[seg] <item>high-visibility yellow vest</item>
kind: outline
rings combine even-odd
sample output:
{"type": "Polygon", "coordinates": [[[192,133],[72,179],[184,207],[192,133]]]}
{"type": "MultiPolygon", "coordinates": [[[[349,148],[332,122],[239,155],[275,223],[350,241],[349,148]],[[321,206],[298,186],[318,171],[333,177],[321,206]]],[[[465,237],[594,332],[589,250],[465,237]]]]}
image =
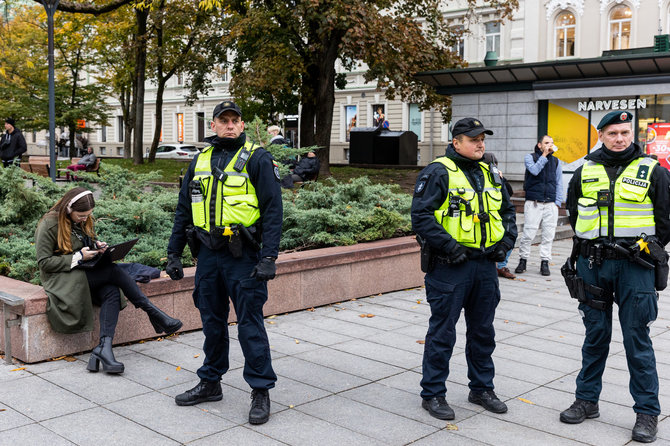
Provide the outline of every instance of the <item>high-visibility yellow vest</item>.
{"type": "Polygon", "coordinates": [[[194,226],[201,228],[209,232],[216,226],[221,227],[228,226],[232,224],[243,224],[247,226],[253,225],[260,216],[258,201],[254,187],[251,182],[245,165],[241,172],[237,172],[233,167],[241,152],[245,149],[250,152],[249,160],[255,152],[255,146],[247,141],[244,146],[240,148],[232,159],[223,170],[228,176],[222,182],[212,175],[211,158],[213,147],[211,146],[204,149],[198,156],[195,167],[193,180],[200,182],[203,199],[197,202],[191,202],[193,222],[194,226]]]}
{"type": "Polygon", "coordinates": [[[505,232],[499,211],[502,206],[502,185],[498,185],[492,182],[488,164],[481,162],[479,164],[483,172],[484,182],[483,192],[476,192],[463,171],[448,157],[441,157],[434,160],[446,166],[449,176],[448,194],[444,203],[434,213],[439,224],[459,243],[468,247],[478,248],[492,246],[503,238],[505,232]],[[458,210],[449,210],[452,197],[460,197],[458,210]],[[488,222],[482,222],[478,214],[488,214],[488,222]]]}
{"type": "Polygon", "coordinates": [[[613,237],[637,237],[644,233],[648,235],[655,235],[654,211],[653,204],[648,194],[651,183],[650,179],[653,170],[659,162],[649,157],[642,157],[634,160],[625,168],[615,181],[610,180],[603,165],[589,161],[582,167],[581,182],[582,196],[578,200],[578,214],[575,230],[576,234],[579,238],[591,240],[609,236],[609,221],[610,209],[605,196],[609,195],[609,201],[613,201],[613,237]]]}

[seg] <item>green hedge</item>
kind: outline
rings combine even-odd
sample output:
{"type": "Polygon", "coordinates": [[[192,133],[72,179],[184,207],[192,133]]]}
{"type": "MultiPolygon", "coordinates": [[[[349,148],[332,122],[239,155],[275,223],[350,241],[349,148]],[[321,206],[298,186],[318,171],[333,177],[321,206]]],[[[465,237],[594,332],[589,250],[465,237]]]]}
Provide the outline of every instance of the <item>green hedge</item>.
{"type": "MultiPolygon", "coordinates": [[[[388,238],[408,234],[411,229],[409,214],[412,197],[401,192],[398,186],[374,185],[363,176],[343,185],[331,179],[309,184],[300,189],[284,191],[284,219],[281,250],[298,250],[355,243],[388,238]]],[[[97,181],[95,218],[97,232],[100,239],[112,244],[136,237],[141,239],[125,260],[161,268],[165,267],[167,242],[170,236],[177,199],[176,190],[151,185],[150,181],[158,177],[157,173],[137,174],[117,166],[107,165],[101,178],[78,173],[83,180],[78,185],[91,187],[87,180],[97,181]]],[[[16,168],[0,168],[0,274],[28,282],[39,283],[34,244],[34,232],[39,219],[73,184],[54,184],[49,179],[30,174],[16,168]]],[[[186,267],[194,264],[187,248],[183,260],[186,267]]]]}

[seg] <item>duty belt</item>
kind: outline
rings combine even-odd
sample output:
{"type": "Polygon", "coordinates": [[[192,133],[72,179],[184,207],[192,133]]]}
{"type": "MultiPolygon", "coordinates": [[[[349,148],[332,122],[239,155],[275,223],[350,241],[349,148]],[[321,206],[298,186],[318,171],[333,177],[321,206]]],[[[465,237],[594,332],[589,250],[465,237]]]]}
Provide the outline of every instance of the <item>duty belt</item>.
{"type": "Polygon", "coordinates": [[[598,260],[619,260],[628,259],[631,257],[610,247],[599,244],[587,243],[582,243],[580,246],[580,255],[585,258],[590,259],[596,259],[596,263],[599,264],[598,260]]]}

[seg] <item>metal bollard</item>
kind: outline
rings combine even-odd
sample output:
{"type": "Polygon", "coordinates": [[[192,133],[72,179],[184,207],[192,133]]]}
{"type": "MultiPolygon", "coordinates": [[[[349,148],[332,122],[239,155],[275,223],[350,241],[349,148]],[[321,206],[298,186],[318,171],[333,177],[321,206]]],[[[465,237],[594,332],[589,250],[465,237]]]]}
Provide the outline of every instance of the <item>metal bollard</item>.
{"type": "Polygon", "coordinates": [[[12,364],[11,343],[11,334],[10,330],[12,326],[20,325],[21,320],[21,314],[17,311],[19,307],[23,306],[25,302],[23,298],[0,291],[0,300],[3,304],[4,337],[5,345],[5,364],[12,364]],[[17,318],[10,318],[11,313],[17,315],[17,318]]]}

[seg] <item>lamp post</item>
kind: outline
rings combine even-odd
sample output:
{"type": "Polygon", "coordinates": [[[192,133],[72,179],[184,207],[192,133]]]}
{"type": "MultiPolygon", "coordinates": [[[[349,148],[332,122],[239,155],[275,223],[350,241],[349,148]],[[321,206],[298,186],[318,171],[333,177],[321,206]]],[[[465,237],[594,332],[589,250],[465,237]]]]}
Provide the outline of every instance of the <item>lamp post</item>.
{"type": "Polygon", "coordinates": [[[41,0],[47,14],[48,36],[48,73],[49,121],[49,144],[50,166],[50,175],[53,182],[56,182],[56,163],[55,140],[55,74],[54,51],[54,15],[60,0],[41,0]]]}

